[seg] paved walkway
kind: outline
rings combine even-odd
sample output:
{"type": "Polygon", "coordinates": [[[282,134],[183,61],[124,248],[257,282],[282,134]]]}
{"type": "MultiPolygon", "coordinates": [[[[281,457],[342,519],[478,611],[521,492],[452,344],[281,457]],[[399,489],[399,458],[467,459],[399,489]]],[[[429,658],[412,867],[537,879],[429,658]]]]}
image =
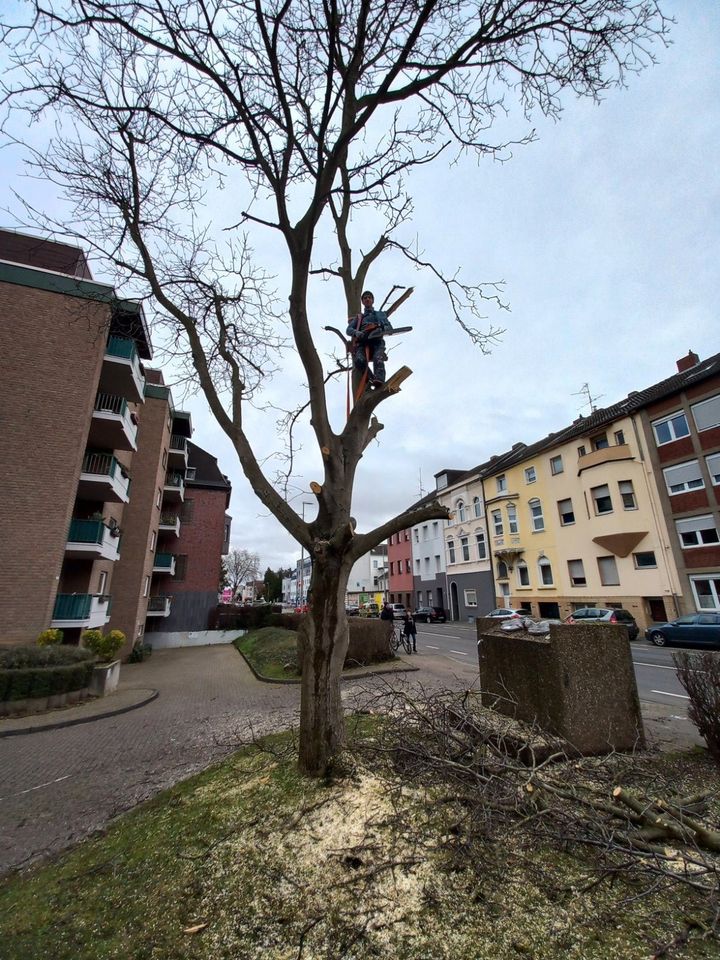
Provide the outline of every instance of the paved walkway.
{"type": "MultiPolygon", "coordinates": [[[[300,686],[259,682],[231,645],[158,651],[142,664],[123,665],[118,693],[104,700],[35,718],[0,720],[0,874],[55,853],[106,826],[113,817],[222,758],[254,736],[298,724],[300,686]],[[110,709],[121,712],[98,718],[110,709]]],[[[376,677],[343,683],[343,698],[350,708],[358,698],[364,702],[370,689],[388,682],[461,689],[477,685],[477,669],[470,664],[450,664],[446,658],[427,653],[406,660],[417,671],[393,678],[376,677]]],[[[700,740],[690,724],[655,706],[655,713],[646,716],[650,739],[667,747],[685,747],[700,740]]]]}

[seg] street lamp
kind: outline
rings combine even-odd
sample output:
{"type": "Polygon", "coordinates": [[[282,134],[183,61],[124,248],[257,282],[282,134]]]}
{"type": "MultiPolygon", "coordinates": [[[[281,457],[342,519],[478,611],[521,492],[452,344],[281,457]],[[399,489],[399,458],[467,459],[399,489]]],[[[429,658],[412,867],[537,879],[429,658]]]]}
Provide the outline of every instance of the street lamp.
{"type": "MultiPolygon", "coordinates": [[[[300,592],[299,605],[303,606],[305,601],[304,580],[304,546],[301,541],[301,552],[300,575],[300,592]]],[[[304,523],[305,517],[305,506],[313,506],[312,502],[302,501],[302,518],[304,523]]]]}

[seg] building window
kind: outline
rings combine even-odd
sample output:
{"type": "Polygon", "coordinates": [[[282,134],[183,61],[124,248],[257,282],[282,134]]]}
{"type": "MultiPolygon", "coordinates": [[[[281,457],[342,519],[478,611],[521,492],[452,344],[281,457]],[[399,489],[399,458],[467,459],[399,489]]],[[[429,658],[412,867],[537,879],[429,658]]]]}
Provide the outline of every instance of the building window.
{"type": "Polygon", "coordinates": [[[614,436],[615,444],[619,446],[620,445],[624,445],[625,443],[624,430],[619,430],[614,432],[614,436]]]}
{"type": "Polygon", "coordinates": [[[419,529],[415,527],[413,531],[414,535],[414,539],[417,544],[419,541],[419,529]]]}
{"type": "Polygon", "coordinates": [[[720,454],[715,454],[706,457],[706,465],[713,485],[720,485],[720,454]]]}
{"type": "Polygon", "coordinates": [[[524,587],[530,586],[529,570],[525,561],[519,561],[516,566],[519,586],[524,587]]]}
{"type": "Polygon", "coordinates": [[[456,503],[456,508],[457,520],[462,523],[466,521],[466,511],[464,501],[460,498],[456,503]]]}
{"type": "Polygon", "coordinates": [[[597,560],[601,584],[607,586],[620,584],[615,556],[605,556],[603,557],[598,557],[597,560]]]}
{"type": "Polygon", "coordinates": [[[618,484],[620,496],[625,510],[633,510],[637,509],[637,504],[634,492],[632,481],[628,480],[624,481],[619,481],[618,484]]]}
{"type": "Polygon", "coordinates": [[[508,580],[508,570],[507,565],[503,560],[499,560],[497,564],[497,576],[499,580],[508,580]]]}
{"type": "Polygon", "coordinates": [[[527,484],[531,484],[537,481],[535,466],[532,466],[524,469],[525,482],[527,484]]]}
{"type": "Polygon", "coordinates": [[[157,533],[154,529],[151,533],[150,550],[151,553],[155,551],[156,543],[157,533]]]}
{"type": "Polygon", "coordinates": [[[606,433],[602,433],[595,436],[591,438],[591,444],[592,450],[598,450],[608,448],[609,446],[608,438],[606,433]]]}
{"type": "Polygon", "coordinates": [[[590,489],[594,505],[596,515],[600,515],[609,513],[613,511],[612,502],[608,485],[602,485],[590,489]]]}
{"type": "Polygon", "coordinates": [[[696,426],[698,431],[703,431],[720,425],[720,395],[692,405],[692,411],[696,426]]]}
{"type": "Polygon", "coordinates": [[[192,481],[196,479],[196,467],[187,467],[185,474],[185,480],[192,481]]]}
{"type": "Polygon", "coordinates": [[[683,548],[690,548],[710,544],[717,544],[720,540],[713,516],[706,516],[694,517],[676,521],[676,528],[683,548]]]}
{"type": "Polygon", "coordinates": [[[477,607],[477,599],[476,590],[472,589],[466,589],[464,592],[465,607],[477,607]]]}
{"type": "Polygon", "coordinates": [[[514,534],[518,533],[517,510],[516,506],[508,503],[507,510],[509,529],[509,533],[514,534]]]}
{"type": "Polygon", "coordinates": [[[437,538],[438,534],[438,521],[434,521],[432,525],[432,535],[433,539],[437,538]]]}
{"type": "Polygon", "coordinates": [[[653,551],[644,551],[642,552],[633,553],[633,558],[635,569],[656,568],[657,564],[655,554],[653,551]]]}
{"type": "Polygon", "coordinates": [[[571,585],[575,587],[582,586],[586,586],[587,584],[583,563],[581,559],[568,560],[568,571],[571,585]]]}
{"type": "Polygon", "coordinates": [[[428,539],[428,527],[427,525],[423,525],[422,530],[422,537],[423,541],[427,541],[428,539]]]}
{"type": "Polygon", "coordinates": [[[504,531],[503,526],[502,515],[500,510],[494,510],[491,512],[492,524],[493,522],[494,534],[497,536],[502,536],[504,531]]]}
{"type": "Polygon", "coordinates": [[[410,574],[412,572],[411,565],[411,560],[407,558],[405,562],[406,566],[406,573],[410,574]]]}
{"type": "Polygon", "coordinates": [[[158,489],[156,497],[156,508],[160,508],[161,507],[162,499],[162,490],[158,489]]]}
{"type": "Polygon", "coordinates": [[[563,464],[561,454],[550,458],[550,467],[552,475],[557,475],[563,473],[563,464]]]}
{"type": "Polygon", "coordinates": [[[404,539],[405,541],[409,541],[410,539],[410,532],[409,530],[405,530],[404,533],[404,539]]]}
{"type": "Polygon", "coordinates": [[[143,597],[147,597],[149,594],[150,584],[150,580],[151,580],[150,576],[145,576],[144,580],[143,593],[143,597]]]}
{"type": "Polygon", "coordinates": [[[502,474],[496,478],[497,493],[507,492],[507,486],[506,475],[502,474]]]}
{"type": "Polygon", "coordinates": [[[418,590],[417,595],[417,603],[418,607],[424,606],[423,605],[424,601],[423,596],[423,592],[418,590]]]}
{"type": "Polygon", "coordinates": [[[455,562],[455,547],[454,540],[448,540],[447,544],[449,563],[454,564],[455,562]]]}
{"type": "Polygon", "coordinates": [[[390,576],[394,576],[394,562],[390,560],[389,566],[389,570],[390,576]]]}
{"type": "Polygon", "coordinates": [[[483,516],[482,511],[482,505],[481,501],[479,497],[473,497],[473,509],[475,518],[480,518],[483,516]]]}
{"type": "Polygon", "coordinates": [[[416,575],[420,575],[420,560],[421,559],[417,558],[415,559],[416,575]]]}
{"type": "Polygon", "coordinates": [[[720,612],[720,578],[716,577],[691,577],[690,580],[696,602],[696,608],[700,610],[712,610],[720,612]]]}
{"type": "Polygon", "coordinates": [[[108,576],[107,571],[101,571],[99,576],[98,587],[98,592],[100,595],[104,595],[106,591],[107,583],[108,576]]]}
{"type": "Polygon", "coordinates": [[[429,556],[424,558],[425,562],[425,569],[426,579],[430,572],[430,558],[429,556]]]}
{"type": "Polygon", "coordinates": [[[663,470],[666,485],[668,492],[671,496],[691,490],[705,488],[700,465],[696,459],[663,470]]]}
{"type": "Polygon", "coordinates": [[[544,530],[544,520],[541,502],[536,498],[529,501],[532,527],[534,532],[538,532],[544,530]]]}
{"type": "Polygon", "coordinates": [[[165,469],[167,464],[167,450],[163,450],[162,459],[162,468],[165,469]]]}
{"type": "Polygon", "coordinates": [[[684,412],[678,412],[670,416],[653,422],[652,425],[655,436],[657,447],[664,444],[689,435],[689,430],[686,417],[684,412]]]}
{"type": "Polygon", "coordinates": [[[579,447],[578,445],[577,451],[578,457],[582,457],[586,455],[586,448],[584,445],[580,445],[579,447]]]}
{"type": "Polygon", "coordinates": [[[575,518],[571,499],[569,498],[558,501],[558,509],[560,518],[560,522],[562,526],[570,525],[575,523],[575,518]]]}
{"type": "Polygon", "coordinates": [[[435,572],[441,572],[441,559],[440,555],[435,555],[435,572]]]}
{"type": "Polygon", "coordinates": [[[466,536],[460,538],[460,543],[463,561],[470,561],[469,538],[466,536]]]}
{"type": "Polygon", "coordinates": [[[487,558],[487,546],[484,532],[477,532],[475,535],[478,556],[478,560],[483,560],[487,558]]]}
{"type": "Polygon", "coordinates": [[[538,565],[541,583],[545,586],[549,586],[553,585],[553,573],[550,561],[545,557],[541,557],[538,561],[538,565]]]}

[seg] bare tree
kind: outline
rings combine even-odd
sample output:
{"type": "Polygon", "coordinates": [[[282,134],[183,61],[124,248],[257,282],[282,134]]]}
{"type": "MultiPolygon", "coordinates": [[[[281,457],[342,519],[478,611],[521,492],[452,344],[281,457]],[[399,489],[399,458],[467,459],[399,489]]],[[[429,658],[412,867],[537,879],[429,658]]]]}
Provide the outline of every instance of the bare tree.
{"type": "MultiPolygon", "coordinates": [[[[233,443],[245,474],[261,502],[313,557],[312,610],[304,625],[300,767],[314,775],[326,773],[344,736],[339,681],[348,639],[344,602],[347,577],[353,562],[395,531],[448,513],[435,502],[362,533],[350,513],[355,473],[364,450],[383,427],[374,414],[412,372],[403,368],[382,387],[362,394],[345,424],[333,428],[326,403],[326,373],[312,333],[307,297],[313,274],[341,278],[351,315],[368,274],[382,251],[395,249],[419,266],[429,261],[399,234],[412,212],[405,174],[414,167],[464,151],[504,158],[512,142],[526,142],[533,132],[491,139],[491,128],[516,100],[528,118],[533,110],[557,116],[563,91],[593,98],[652,61],[651,44],[665,39],[670,24],[652,0],[143,0],[34,0],[30,24],[6,23],[2,35],[14,65],[4,83],[4,102],[56,132],[42,149],[35,144],[29,161],[39,177],[56,184],[72,208],[55,227],[65,235],[73,231],[132,281],[177,342],[187,346],[188,371],[197,379],[218,422],[233,443]],[[325,474],[313,487],[318,516],[305,523],[265,474],[247,435],[244,413],[285,343],[269,278],[254,262],[250,242],[257,230],[269,233],[286,253],[289,330],[307,380],[309,418],[325,474]],[[350,237],[353,219],[378,225],[367,252],[354,259],[350,237]],[[225,229],[219,229],[210,204],[213,190],[220,189],[225,229]],[[336,244],[336,256],[318,263],[318,237],[336,244]]],[[[484,299],[496,299],[497,290],[464,284],[435,271],[451,297],[452,311],[480,347],[495,333],[472,326],[484,299]]],[[[54,226],[26,202],[26,219],[54,226]]]]}
{"type": "Polygon", "coordinates": [[[259,555],[244,549],[234,549],[222,560],[226,581],[232,592],[232,596],[235,600],[240,592],[240,588],[249,581],[254,581],[259,577],[260,561],[259,555]]]}

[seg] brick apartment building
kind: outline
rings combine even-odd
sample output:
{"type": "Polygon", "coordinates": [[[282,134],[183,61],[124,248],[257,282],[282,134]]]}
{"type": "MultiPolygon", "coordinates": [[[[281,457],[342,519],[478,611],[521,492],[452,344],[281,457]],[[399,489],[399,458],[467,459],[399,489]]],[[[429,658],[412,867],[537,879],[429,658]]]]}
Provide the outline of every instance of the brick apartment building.
{"type": "Polygon", "coordinates": [[[389,602],[404,603],[407,609],[414,610],[411,532],[409,528],[391,536],[388,541],[388,582],[389,602]]]}
{"type": "MultiPolygon", "coordinates": [[[[177,413],[159,372],[142,368],[153,352],[141,305],[117,298],[112,287],[93,280],[83,251],[71,246],[0,229],[0,304],[5,322],[0,326],[0,354],[3,366],[0,395],[0,643],[31,643],[49,626],[62,628],[67,642],[76,642],[84,628],[121,628],[128,639],[124,654],[144,631],[153,575],[171,577],[173,564],[156,551],[163,514],[183,497],[186,452],[176,447],[185,445],[191,429],[188,414],[177,413]]],[[[224,526],[226,502],[222,504],[219,523],[224,526]]],[[[219,554],[213,563],[215,585],[219,554]]]]}

